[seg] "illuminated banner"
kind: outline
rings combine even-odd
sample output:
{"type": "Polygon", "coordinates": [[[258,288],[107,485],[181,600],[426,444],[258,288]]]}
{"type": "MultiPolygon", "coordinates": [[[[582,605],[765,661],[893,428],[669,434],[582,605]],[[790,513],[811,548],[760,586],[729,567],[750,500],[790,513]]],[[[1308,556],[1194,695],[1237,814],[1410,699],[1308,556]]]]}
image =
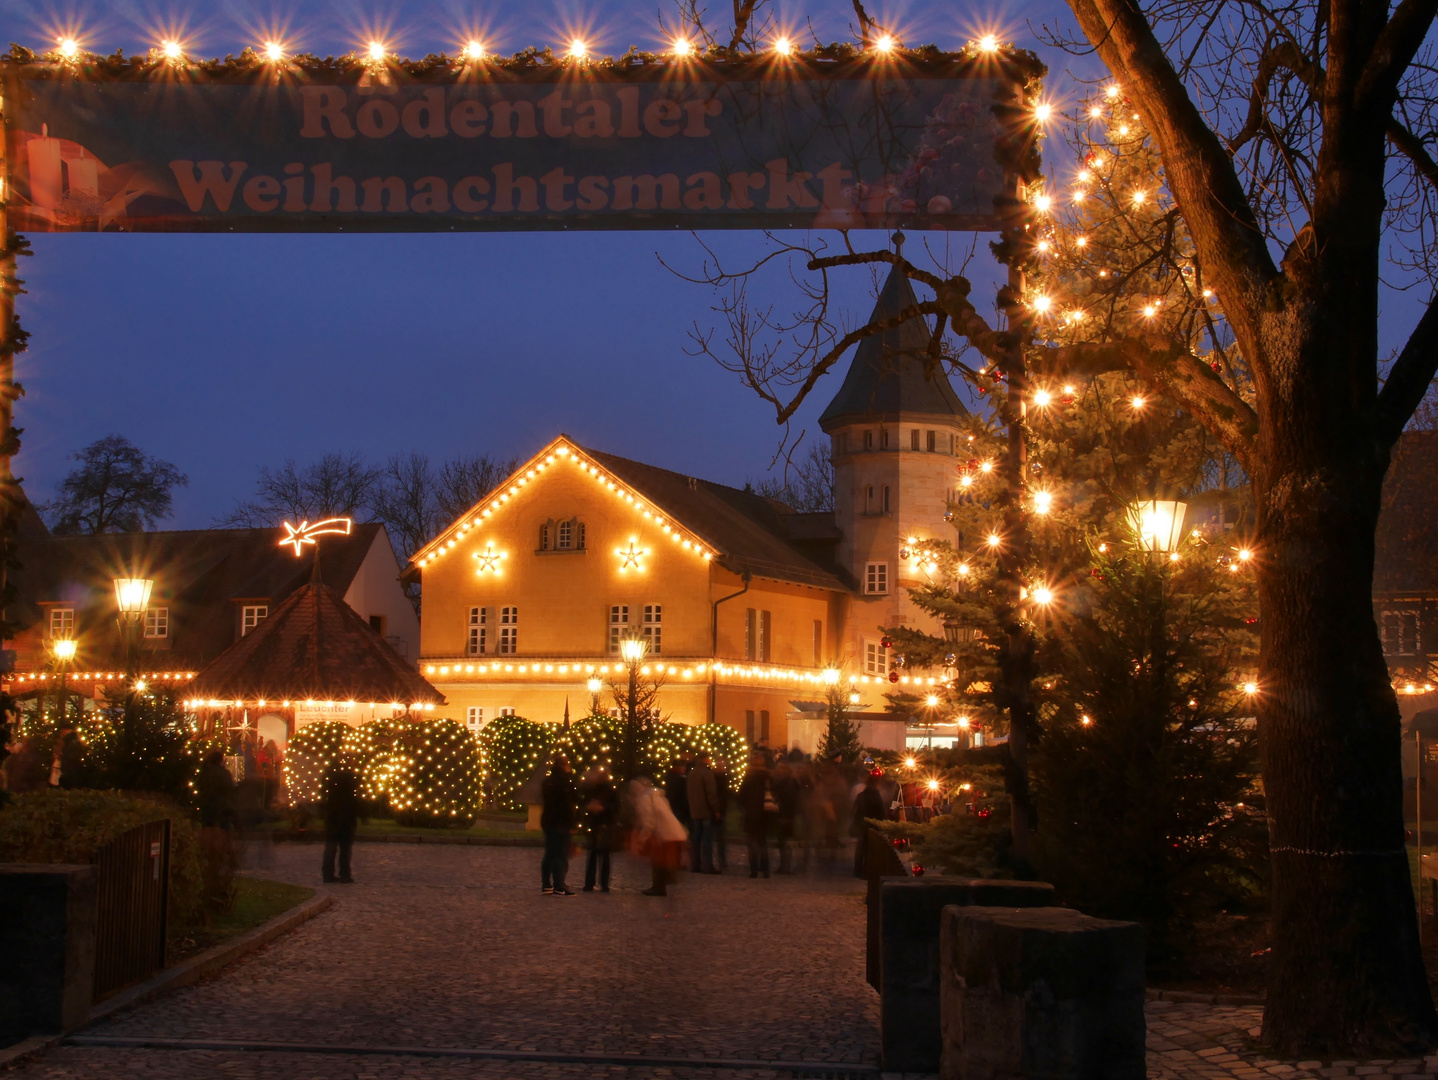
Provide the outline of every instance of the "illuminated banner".
{"type": "Polygon", "coordinates": [[[989,230],[1001,227],[995,201],[1006,194],[1004,169],[995,159],[1006,107],[1021,100],[1022,88],[997,65],[950,59],[916,68],[834,63],[827,69],[723,72],[702,64],[603,71],[554,66],[516,75],[497,69],[478,79],[473,68],[443,80],[395,75],[386,83],[363,77],[258,76],[245,82],[161,73],[149,79],[88,80],[49,65],[18,66],[7,73],[6,114],[10,221],[24,231],[275,231],[890,227],[989,230]]]}

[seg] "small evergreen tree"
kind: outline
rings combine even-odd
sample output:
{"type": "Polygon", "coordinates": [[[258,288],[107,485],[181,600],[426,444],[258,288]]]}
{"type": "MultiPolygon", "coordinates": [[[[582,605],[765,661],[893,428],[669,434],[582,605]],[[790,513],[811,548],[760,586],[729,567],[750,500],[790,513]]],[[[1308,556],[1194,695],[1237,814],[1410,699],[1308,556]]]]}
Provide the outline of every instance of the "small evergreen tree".
{"type": "Polygon", "coordinates": [[[130,694],[124,702],[84,716],[75,726],[79,739],[79,760],[66,766],[62,775],[66,787],[154,792],[182,802],[193,803],[192,783],[200,765],[203,747],[193,741],[182,701],[165,687],[130,694]]]}
{"type": "Polygon", "coordinates": [[[489,804],[504,809],[524,809],[518,798],[519,789],[530,777],[552,750],[556,735],[554,725],[533,722],[517,715],[498,717],[485,726],[481,733],[487,770],[484,780],[485,799],[489,804]]]}
{"type": "Polygon", "coordinates": [[[1199,557],[1180,561],[1112,548],[1096,555],[1082,613],[1045,641],[1044,668],[1060,672],[1045,707],[1044,735],[1033,756],[1035,790],[1041,813],[1035,854],[1065,902],[1097,916],[1140,920],[1147,930],[1149,963],[1159,970],[1172,970],[1191,943],[1195,919],[1216,907],[1261,896],[1266,882],[1266,830],[1255,783],[1258,750],[1251,701],[1234,681],[1233,670],[1251,658],[1252,630],[1224,603],[1224,568],[1199,557]]]}
{"type": "Polygon", "coordinates": [[[864,750],[860,742],[858,724],[852,719],[847,690],[840,686],[833,686],[828,689],[826,697],[827,719],[825,731],[820,744],[819,756],[829,761],[840,759],[843,764],[852,764],[860,759],[864,750]]]}

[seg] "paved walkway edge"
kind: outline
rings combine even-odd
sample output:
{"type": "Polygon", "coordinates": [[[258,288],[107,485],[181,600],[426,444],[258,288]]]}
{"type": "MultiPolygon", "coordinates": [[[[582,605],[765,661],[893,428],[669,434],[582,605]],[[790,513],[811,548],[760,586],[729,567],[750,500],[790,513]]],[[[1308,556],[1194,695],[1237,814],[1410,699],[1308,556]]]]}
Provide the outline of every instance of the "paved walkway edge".
{"type": "MultiPolygon", "coordinates": [[[[238,936],[164,970],[149,979],[94,1005],[90,1011],[85,1027],[159,994],[196,982],[269,943],[331,907],[334,900],[328,895],[318,895],[238,936]]],[[[0,1048],[0,1068],[7,1068],[63,1042],[66,1035],[37,1035],[8,1047],[0,1048]]]]}
{"type": "MultiPolygon", "coordinates": [[[[366,834],[361,832],[355,836],[356,843],[437,844],[503,847],[543,847],[544,840],[540,834],[511,837],[479,837],[447,836],[441,833],[435,835],[389,834],[366,834]]],[[[324,840],[323,834],[305,835],[254,833],[241,834],[240,840],[270,840],[275,843],[318,843],[324,840]]]]}
{"type": "Polygon", "coordinates": [[[294,929],[330,908],[334,902],[329,895],[318,895],[246,932],[164,970],[147,980],[131,987],[93,1006],[85,1027],[159,994],[191,984],[214,973],[294,929]]]}
{"type": "Polygon", "coordinates": [[[1177,991],[1152,988],[1146,988],[1146,1001],[1164,1001],[1176,1003],[1191,1003],[1224,1006],[1264,1006],[1267,1002],[1265,996],[1256,996],[1213,994],[1189,991],[1177,991]]]}
{"type": "Polygon", "coordinates": [[[880,1071],[877,1065],[863,1063],[817,1062],[759,1059],[713,1059],[610,1053],[573,1053],[453,1047],[348,1045],[129,1036],[112,1036],[75,1034],[64,1040],[70,1045],[98,1047],[195,1051],[217,1051],[498,1060],[502,1061],[610,1065],[656,1068],[694,1068],[804,1072],[821,1071],[826,1074],[878,1076],[880,1071]]]}

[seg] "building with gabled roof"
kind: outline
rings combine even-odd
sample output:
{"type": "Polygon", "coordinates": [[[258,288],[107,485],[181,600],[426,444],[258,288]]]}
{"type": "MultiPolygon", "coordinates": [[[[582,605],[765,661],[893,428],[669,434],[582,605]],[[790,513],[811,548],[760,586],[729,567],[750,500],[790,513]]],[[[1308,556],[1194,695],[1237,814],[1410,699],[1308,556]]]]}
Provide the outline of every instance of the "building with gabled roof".
{"type": "MultiPolygon", "coordinates": [[[[956,480],[955,459],[966,449],[965,412],[941,368],[928,371],[929,330],[917,319],[864,340],[821,424],[830,438],[836,476],[835,511],[806,514],[756,494],[591,449],[562,434],[415,555],[405,574],[424,585],[421,669],[475,728],[505,712],[557,722],[569,700],[586,701],[588,681],[620,677],[619,643],[637,634],[650,643],[649,671],[663,676],[662,709],[676,721],[729,723],[751,739],[782,745],[798,739],[799,720],[823,694],[825,668],[838,667],[872,692],[891,684],[881,627],[911,623],[938,632],[909,602],[903,588],[923,573],[906,548],[910,538],[940,536],[956,480]]],[[[873,318],[881,320],[917,303],[907,279],[895,270],[880,293],[873,318]]],[[[898,730],[885,741],[903,747],[903,722],[878,715],[879,723],[898,730]]],[[[914,689],[925,677],[901,674],[896,689],[914,689]]]]}

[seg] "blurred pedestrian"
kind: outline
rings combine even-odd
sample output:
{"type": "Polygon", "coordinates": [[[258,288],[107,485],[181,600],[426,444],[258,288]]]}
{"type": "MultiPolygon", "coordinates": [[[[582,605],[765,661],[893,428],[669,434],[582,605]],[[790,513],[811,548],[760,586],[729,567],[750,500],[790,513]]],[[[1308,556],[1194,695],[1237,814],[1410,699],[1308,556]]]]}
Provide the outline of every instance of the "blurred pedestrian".
{"type": "Polygon", "coordinates": [[[322,788],[325,840],[321,879],[325,882],[348,884],[353,882],[351,859],[360,806],[359,778],[348,755],[341,754],[324,774],[322,788]],[[335,865],[338,854],[338,877],[335,865]]]}
{"type": "Polygon", "coordinates": [[[577,796],[569,761],[562,754],[554,759],[549,773],[543,782],[541,792],[542,809],[540,823],[545,843],[541,867],[542,893],[564,897],[577,895],[567,888],[566,876],[568,867],[572,830],[575,824],[577,796]]]}
{"type": "Polygon", "coordinates": [[[762,756],[756,753],[750,760],[746,775],[737,795],[748,851],[749,877],[769,877],[768,834],[772,819],[777,813],[778,807],[770,787],[770,775],[762,756]]]}
{"type": "Polygon", "coordinates": [[[610,893],[611,865],[611,853],[618,845],[619,815],[620,807],[618,794],[612,781],[603,767],[594,767],[586,776],[582,794],[589,833],[589,849],[586,864],[583,891],[593,892],[597,882],[601,892],[610,893]]]}
{"type": "Polygon", "coordinates": [[[686,797],[691,821],[690,846],[690,870],[697,873],[716,874],[720,872],[715,868],[713,845],[715,820],[720,813],[715,776],[709,765],[710,755],[701,750],[695,758],[686,780],[686,797]]]}
{"type": "Polygon", "coordinates": [[[716,793],[719,811],[714,823],[715,865],[720,872],[727,871],[727,829],[728,811],[731,793],[731,779],[727,763],[723,758],[715,761],[714,770],[716,793]]]}
{"type": "Polygon", "coordinates": [[[776,840],[779,852],[779,862],[777,873],[787,875],[793,873],[793,855],[792,850],[802,794],[800,785],[790,758],[786,756],[778,760],[771,779],[771,790],[777,809],[774,820],[776,840]]]}
{"type": "Polygon", "coordinates": [[[667,896],[667,886],[674,883],[687,834],[675,815],[665,794],[655,788],[646,777],[639,777],[628,786],[627,793],[634,822],[633,851],[651,860],[652,884],[643,894],[649,896],[667,896]]]}
{"type": "Polygon", "coordinates": [[[235,782],[226,762],[224,752],[217,749],[207,754],[196,778],[196,782],[201,828],[233,829],[236,818],[235,782]]]}
{"type": "Polygon", "coordinates": [[[688,798],[687,775],[689,762],[681,755],[677,755],[665,777],[664,794],[668,800],[670,809],[675,817],[686,830],[686,835],[692,827],[688,798]]]}
{"type": "Polygon", "coordinates": [[[883,797],[880,793],[880,776],[878,770],[873,770],[865,777],[864,786],[855,801],[852,831],[857,839],[854,864],[854,876],[862,879],[867,877],[867,855],[870,820],[885,820],[886,812],[883,797]]]}

